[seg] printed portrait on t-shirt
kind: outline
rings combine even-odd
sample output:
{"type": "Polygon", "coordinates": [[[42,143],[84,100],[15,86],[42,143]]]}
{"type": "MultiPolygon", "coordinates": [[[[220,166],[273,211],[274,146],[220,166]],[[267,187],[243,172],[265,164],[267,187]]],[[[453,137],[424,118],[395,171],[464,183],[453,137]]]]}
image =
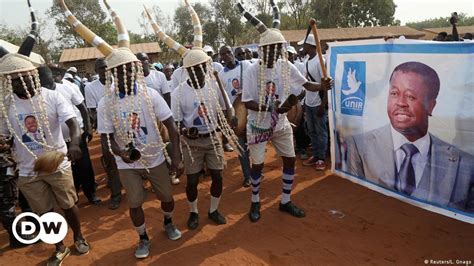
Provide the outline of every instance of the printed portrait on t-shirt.
{"type": "Polygon", "coordinates": [[[40,132],[37,118],[32,114],[26,114],[24,115],[20,115],[20,119],[24,117],[23,121],[26,131],[22,136],[22,142],[25,143],[30,150],[37,150],[42,148],[43,147],[40,143],[45,139],[45,135],[41,136],[41,132],[40,132]]]}
{"type": "Polygon", "coordinates": [[[238,93],[240,92],[240,83],[238,79],[233,79],[231,83],[232,83],[232,88],[233,88],[231,92],[231,95],[234,96],[238,93]]]}
{"type": "Polygon", "coordinates": [[[276,84],[272,81],[268,81],[266,84],[266,96],[265,98],[267,103],[269,98],[274,98],[274,100],[278,99],[278,95],[276,93],[276,84]]]}
{"type": "Polygon", "coordinates": [[[141,121],[141,118],[139,114],[135,112],[134,112],[129,115],[131,127],[131,132],[133,136],[134,139],[138,139],[140,143],[146,144],[146,137],[148,134],[148,132],[144,122],[141,121]]]}

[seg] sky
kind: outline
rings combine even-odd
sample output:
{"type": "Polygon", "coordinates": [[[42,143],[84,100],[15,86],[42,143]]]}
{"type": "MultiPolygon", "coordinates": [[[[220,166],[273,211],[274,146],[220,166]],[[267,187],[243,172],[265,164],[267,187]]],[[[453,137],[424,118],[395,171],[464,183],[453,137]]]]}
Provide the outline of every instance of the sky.
{"type": "MultiPolygon", "coordinates": [[[[474,0],[393,0],[397,6],[395,14],[395,18],[400,20],[402,25],[408,22],[415,22],[431,18],[444,17],[450,16],[451,12],[466,13],[470,16],[474,16],[474,0]]],[[[167,15],[172,17],[176,8],[180,5],[184,5],[184,0],[110,0],[109,2],[123,20],[127,28],[131,31],[137,33],[141,33],[144,31],[139,27],[138,18],[143,10],[143,4],[149,7],[159,4],[162,11],[167,15]]],[[[11,26],[12,28],[29,26],[30,20],[26,0],[0,0],[0,23],[11,26]]],[[[45,17],[45,11],[52,5],[52,0],[31,0],[33,6],[37,12],[41,17],[45,17]]],[[[191,3],[197,2],[208,3],[208,0],[190,0],[191,3]]],[[[78,0],[75,2],[80,3],[78,0]]]]}

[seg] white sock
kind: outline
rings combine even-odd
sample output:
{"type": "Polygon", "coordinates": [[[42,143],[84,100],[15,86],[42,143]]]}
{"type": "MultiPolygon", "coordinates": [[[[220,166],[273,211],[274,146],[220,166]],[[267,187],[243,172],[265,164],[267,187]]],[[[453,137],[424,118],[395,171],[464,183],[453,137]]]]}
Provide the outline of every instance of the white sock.
{"type": "Polygon", "coordinates": [[[218,207],[220,201],[220,197],[215,197],[211,195],[210,203],[210,207],[209,212],[212,213],[219,208],[218,207]]]}
{"type": "Polygon", "coordinates": [[[146,232],[146,227],[144,222],[141,226],[135,227],[136,230],[139,235],[144,235],[146,232]]]}
{"type": "Polygon", "coordinates": [[[282,184],[282,190],[281,203],[284,204],[285,204],[291,201],[291,197],[290,199],[294,178],[294,169],[288,169],[290,170],[283,169],[282,184]]]}
{"type": "Polygon", "coordinates": [[[189,206],[190,208],[190,212],[198,213],[198,206],[197,208],[198,199],[196,199],[196,200],[192,202],[188,201],[189,206]]]}

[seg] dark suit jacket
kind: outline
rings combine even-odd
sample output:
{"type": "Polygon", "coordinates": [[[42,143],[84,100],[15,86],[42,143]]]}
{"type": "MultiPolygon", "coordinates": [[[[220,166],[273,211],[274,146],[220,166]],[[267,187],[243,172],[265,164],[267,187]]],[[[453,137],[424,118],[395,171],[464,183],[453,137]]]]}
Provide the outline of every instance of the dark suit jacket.
{"type": "MultiPolygon", "coordinates": [[[[474,156],[462,151],[451,145],[430,134],[431,143],[427,162],[418,186],[411,196],[444,207],[450,207],[470,212],[474,212],[474,156]]],[[[396,172],[395,155],[390,125],[381,128],[347,138],[348,150],[348,172],[357,177],[364,178],[392,190],[394,189],[396,172]]]]}

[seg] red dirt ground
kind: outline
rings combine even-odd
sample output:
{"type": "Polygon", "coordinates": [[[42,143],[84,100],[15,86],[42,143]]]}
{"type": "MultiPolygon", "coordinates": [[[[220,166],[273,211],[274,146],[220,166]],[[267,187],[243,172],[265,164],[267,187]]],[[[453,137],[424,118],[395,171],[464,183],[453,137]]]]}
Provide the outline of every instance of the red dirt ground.
{"type": "MultiPolygon", "coordinates": [[[[65,265],[194,265],[198,264],[213,265],[386,265],[423,265],[425,260],[451,260],[455,265],[457,259],[474,261],[474,226],[429,212],[377,193],[327,172],[318,172],[297,162],[296,180],[292,200],[307,211],[307,216],[299,220],[277,210],[281,189],[281,163],[269,145],[266,161],[265,174],[261,187],[262,207],[262,219],[257,223],[251,223],[247,216],[250,204],[250,189],[241,187],[242,180],[239,162],[235,153],[226,153],[228,167],[224,173],[224,189],[220,209],[227,219],[227,225],[216,226],[208,220],[210,177],[204,178],[199,188],[200,225],[196,231],[187,230],[188,207],[185,194],[185,181],[174,188],[176,203],[174,221],[184,236],[178,241],[169,241],[162,229],[163,218],[159,207],[159,203],[151,192],[144,206],[148,233],[151,238],[150,256],[143,260],[136,260],[133,254],[138,238],[132,226],[124,197],[120,209],[112,211],[107,208],[109,191],[102,183],[98,190],[98,196],[105,202],[100,206],[88,205],[81,192],[80,205],[83,233],[93,248],[88,255],[80,256],[73,254],[65,260],[65,265]],[[343,212],[334,214],[331,210],[343,212]]],[[[21,249],[11,250],[7,249],[8,235],[3,229],[0,233],[0,265],[43,265],[54,249],[51,245],[41,243],[21,249]]],[[[91,146],[97,181],[105,176],[98,160],[100,149],[96,136],[91,146]]],[[[65,240],[65,244],[72,245],[71,230],[65,240]]]]}

